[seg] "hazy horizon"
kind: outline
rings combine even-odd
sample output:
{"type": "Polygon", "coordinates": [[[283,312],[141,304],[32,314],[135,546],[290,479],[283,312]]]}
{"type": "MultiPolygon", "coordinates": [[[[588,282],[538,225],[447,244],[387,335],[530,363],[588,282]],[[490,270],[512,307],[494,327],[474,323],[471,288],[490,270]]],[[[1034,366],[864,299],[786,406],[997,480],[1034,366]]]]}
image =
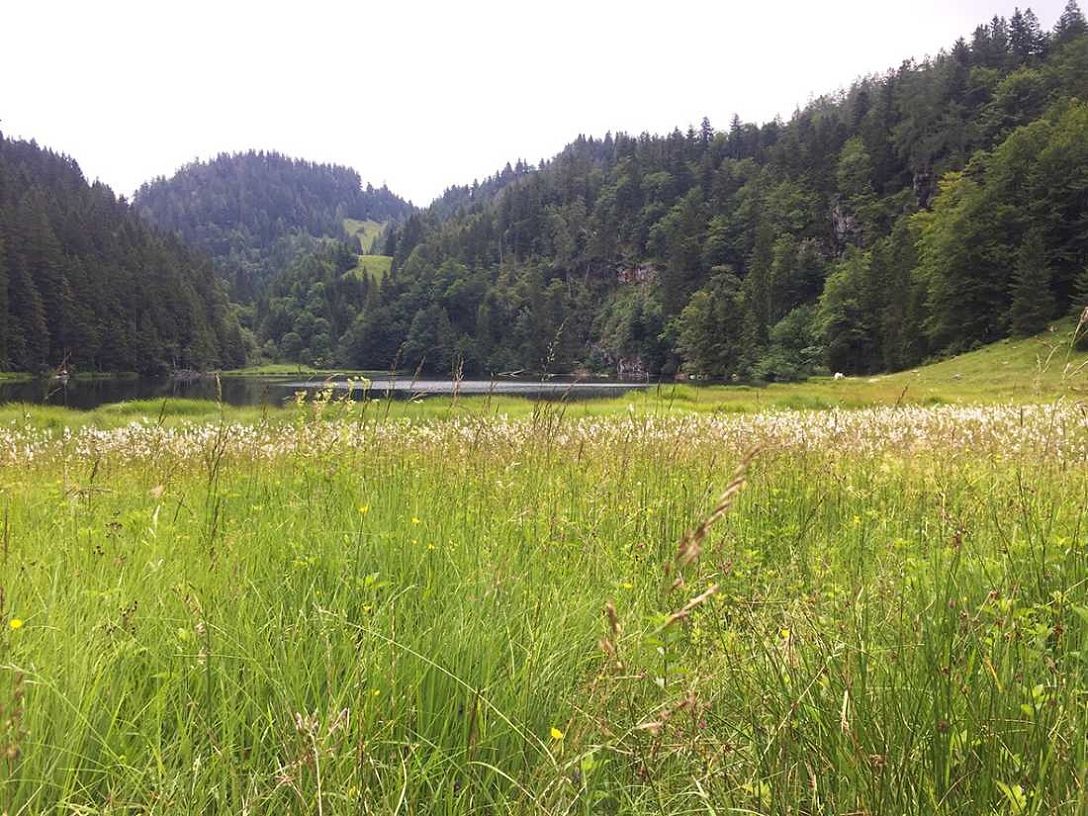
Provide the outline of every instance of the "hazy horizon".
{"type": "MultiPolygon", "coordinates": [[[[667,17],[647,4],[535,4],[516,8],[481,1],[457,7],[420,3],[367,9],[355,3],[315,2],[304,15],[283,13],[283,8],[239,2],[228,7],[201,0],[179,9],[115,2],[106,10],[72,3],[26,5],[7,10],[12,37],[0,56],[0,72],[23,80],[8,84],[0,98],[0,131],[68,154],[78,162],[89,180],[99,179],[127,197],[143,182],[171,174],[191,161],[252,149],[353,167],[368,182],[425,206],[448,187],[480,180],[520,158],[534,164],[555,154],[580,134],[663,132],[695,125],[706,115],[720,129],[737,113],[746,122],[764,123],[865,76],[936,54],[996,14],[1009,16],[1014,8],[1003,2],[868,3],[852,0],[816,5],[795,1],[757,6],[684,2],[673,4],[667,17]]],[[[1051,28],[1066,0],[1032,4],[1045,30],[1051,28]]]]}

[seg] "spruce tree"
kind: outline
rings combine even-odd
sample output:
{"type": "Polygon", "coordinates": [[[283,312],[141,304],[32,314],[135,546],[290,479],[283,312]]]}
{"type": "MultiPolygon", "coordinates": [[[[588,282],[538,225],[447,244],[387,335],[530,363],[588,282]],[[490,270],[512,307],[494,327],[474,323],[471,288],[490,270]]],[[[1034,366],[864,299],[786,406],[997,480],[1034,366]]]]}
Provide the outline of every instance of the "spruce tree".
{"type": "Polygon", "coordinates": [[[1069,0],[1054,29],[1054,41],[1060,44],[1079,36],[1088,33],[1088,25],[1078,5],[1076,0],[1069,0]]]}
{"type": "MultiPolygon", "coordinates": [[[[2,238],[0,238],[0,371],[8,367],[8,360],[7,337],[8,331],[8,281],[5,263],[5,250],[2,238]]],[[[0,229],[2,229],[2,223],[0,223],[0,229]]]]}
{"type": "Polygon", "coordinates": [[[1075,313],[1080,314],[1084,309],[1088,308],[1088,267],[1078,274],[1074,281],[1073,298],[1072,306],[1075,313]]]}
{"type": "Polygon", "coordinates": [[[1048,262],[1045,242],[1039,231],[1033,230],[1022,243],[1018,253],[1011,289],[1012,300],[1009,311],[1009,326],[1014,335],[1030,336],[1043,330],[1054,315],[1055,300],[1052,288],[1053,272],[1048,262]]]}
{"type": "Polygon", "coordinates": [[[1009,22],[1009,35],[1010,43],[1014,56],[1019,63],[1023,63],[1045,51],[1046,37],[1042,32],[1037,17],[1030,8],[1023,12],[1017,7],[1009,22]]]}
{"type": "Polygon", "coordinates": [[[1088,350],[1088,266],[1077,277],[1074,282],[1073,303],[1073,315],[1077,322],[1077,331],[1075,337],[1075,345],[1078,350],[1088,350]]]}

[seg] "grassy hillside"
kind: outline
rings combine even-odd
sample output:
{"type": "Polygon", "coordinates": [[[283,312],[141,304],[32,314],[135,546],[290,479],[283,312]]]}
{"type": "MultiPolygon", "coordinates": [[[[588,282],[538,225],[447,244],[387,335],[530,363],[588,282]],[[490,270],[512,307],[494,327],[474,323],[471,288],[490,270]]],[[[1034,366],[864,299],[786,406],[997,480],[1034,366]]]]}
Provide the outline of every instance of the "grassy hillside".
{"type": "Polygon", "coordinates": [[[353,275],[361,279],[369,276],[373,282],[380,282],[389,271],[393,260],[391,256],[379,255],[359,255],[356,267],[344,274],[353,275]]]}
{"type": "Polygon", "coordinates": [[[380,236],[385,224],[374,220],[361,220],[349,218],[343,220],[344,229],[350,237],[358,237],[365,253],[370,247],[374,240],[380,236]]]}
{"type": "MultiPolygon", "coordinates": [[[[358,263],[356,267],[348,273],[361,279],[368,276],[375,282],[380,282],[390,269],[393,260],[391,256],[387,256],[367,253],[359,256],[358,263]]],[[[378,221],[346,218],[343,221],[344,228],[350,237],[358,237],[365,253],[379,236],[386,225],[378,221]]]]}
{"type": "Polygon", "coordinates": [[[845,378],[817,377],[801,383],[775,384],[764,387],[749,386],[695,387],[686,385],[661,387],[661,397],[670,394],[696,410],[734,410],[745,411],[775,408],[863,407],[873,405],[901,404],[978,403],[1047,401],[1061,397],[1082,398],[1088,395],[1088,353],[1074,350],[1072,342],[1075,326],[1070,320],[1053,324],[1051,329],[1031,338],[1000,341],[971,352],[894,374],[845,378]]]}

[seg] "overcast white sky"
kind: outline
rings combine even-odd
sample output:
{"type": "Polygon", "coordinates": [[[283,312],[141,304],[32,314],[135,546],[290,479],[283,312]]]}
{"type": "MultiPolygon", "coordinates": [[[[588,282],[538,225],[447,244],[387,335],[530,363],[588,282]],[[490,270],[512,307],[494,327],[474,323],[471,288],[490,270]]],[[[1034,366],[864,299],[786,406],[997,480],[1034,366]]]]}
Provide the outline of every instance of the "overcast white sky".
{"type": "MultiPolygon", "coordinates": [[[[196,158],[251,148],[275,149],[294,156],[351,165],[367,180],[425,205],[449,185],[481,179],[520,157],[534,163],[554,154],[580,133],[602,136],[606,131],[661,132],[698,123],[704,115],[723,128],[735,111],[746,121],[766,121],[851,80],[948,47],[994,14],[1011,15],[1009,0],[831,0],[614,2],[609,0],[410,2],[279,2],[0,0],[0,128],[6,135],[29,138],[75,157],[89,179],[99,178],[123,194],[196,158]]],[[[1045,29],[1053,26],[1065,0],[1043,0],[1032,4],[1045,29]]]]}

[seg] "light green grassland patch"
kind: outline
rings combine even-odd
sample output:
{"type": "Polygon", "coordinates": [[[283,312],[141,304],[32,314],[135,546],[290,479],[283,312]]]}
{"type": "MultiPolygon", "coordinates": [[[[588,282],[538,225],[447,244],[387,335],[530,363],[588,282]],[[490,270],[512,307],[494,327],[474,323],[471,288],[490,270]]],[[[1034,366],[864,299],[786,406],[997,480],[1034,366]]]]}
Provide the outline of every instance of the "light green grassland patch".
{"type": "Polygon", "coordinates": [[[356,276],[361,279],[367,278],[376,283],[380,282],[389,271],[393,260],[392,256],[376,255],[359,255],[356,267],[344,274],[356,276]]]}
{"type": "Polygon", "coordinates": [[[344,231],[350,236],[358,237],[364,252],[369,251],[373,241],[379,237],[385,227],[384,223],[371,220],[362,220],[347,218],[343,220],[344,231]]]}
{"type": "MultiPolygon", "coordinates": [[[[381,235],[386,224],[376,221],[345,218],[343,224],[345,231],[349,236],[358,237],[364,253],[368,253],[374,243],[381,235]]],[[[378,254],[364,254],[359,256],[357,266],[347,273],[362,278],[368,277],[374,282],[380,282],[389,271],[392,263],[392,257],[378,254]]]]}

